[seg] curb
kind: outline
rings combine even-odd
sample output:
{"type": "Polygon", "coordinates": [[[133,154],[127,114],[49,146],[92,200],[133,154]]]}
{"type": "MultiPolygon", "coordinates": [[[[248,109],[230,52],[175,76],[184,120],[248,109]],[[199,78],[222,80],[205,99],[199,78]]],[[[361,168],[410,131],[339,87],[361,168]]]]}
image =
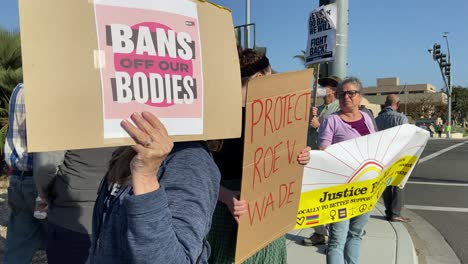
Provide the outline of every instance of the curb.
{"type": "MultiPolygon", "coordinates": [[[[396,246],[396,259],[395,263],[402,264],[419,264],[418,256],[411,236],[405,225],[403,223],[393,222],[389,222],[395,232],[397,241],[396,246]]],[[[375,207],[378,211],[380,211],[382,215],[385,215],[385,208],[383,204],[377,203],[375,207]]]]}
{"type": "Polygon", "coordinates": [[[409,217],[412,221],[406,224],[407,229],[413,239],[416,246],[417,255],[419,259],[419,264],[438,264],[442,263],[449,264],[460,264],[461,262],[453,250],[438,230],[423,218],[410,209],[403,208],[402,212],[405,216],[409,217]]]}

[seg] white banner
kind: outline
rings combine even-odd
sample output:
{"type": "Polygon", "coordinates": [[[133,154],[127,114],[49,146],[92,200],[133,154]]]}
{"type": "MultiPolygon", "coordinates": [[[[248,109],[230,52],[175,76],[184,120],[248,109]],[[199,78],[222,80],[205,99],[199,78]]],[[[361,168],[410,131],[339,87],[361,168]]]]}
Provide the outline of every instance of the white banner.
{"type": "Polygon", "coordinates": [[[311,151],[310,163],[305,166],[302,187],[301,200],[299,206],[296,227],[297,229],[341,221],[370,211],[376,204],[386,187],[390,185],[403,188],[407,181],[427,143],[430,135],[427,131],[410,124],[406,124],[365,136],[331,145],[325,151],[311,151]]]}
{"type": "Polygon", "coordinates": [[[308,40],[305,55],[305,61],[307,66],[308,65],[327,61],[331,61],[335,59],[336,36],[337,12],[337,7],[335,3],[327,5],[321,6],[310,13],[308,21],[308,40]]]}

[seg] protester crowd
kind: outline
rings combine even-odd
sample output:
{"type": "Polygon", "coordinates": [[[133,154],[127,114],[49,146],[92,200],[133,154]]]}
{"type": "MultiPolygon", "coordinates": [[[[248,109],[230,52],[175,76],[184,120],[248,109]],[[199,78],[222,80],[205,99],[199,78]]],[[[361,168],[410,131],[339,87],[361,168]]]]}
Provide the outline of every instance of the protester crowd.
{"type": "MultiPolygon", "coordinates": [[[[41,248],[46,249],[48,263],[233,263],[238,225],[241,217],[247,213],[247,201],[239,199],[242,176],[243,135],[237,139],[231,139],[173,143],[164,126],[157,117],[147,112],[131,114],[131,122],[123,120],[121,126],[135,142],[133,146],[37,153],[28,153],[27,146],[23,85],[19,84],[14,90],[10,102],[9,127],[5,144],[5,160],[11,169],[8,197],[11,213],[9,220],[4,262],[13,264],[30,263],[35,251],[41,248]]],[[[372,112],[365,108],[361,93],[362,85],[359,79],[353,77],[342,80],[335,75],[317,80],[325,89],[324,103],[319,107],[312,106],[307,143],[296,156],[297,162],[305,166],[310,160],[309,152],[310,148],[324,150],[333,144],[406,123],[406,117],[398,112],[399,100],[396,95],[388,95],[385,107],[375,120],[372,112]]],[[[368,212],[347,220],[315,228],[315,233],[304,241],[305,245],[328,244],[327,263],[358,263],[361,242],[369,217],[368,212]]],[[[245,120],[246,97],[249,80],[272,74],[269,58],[255,50],[239,50],[239,56],[242,85],[242,125],[245,120]]],[[[279,237],[250,258],[244,263],[287,263],[285,237],[279,237]]],[[[410,220],[400,215],[402,194],[399,188],[389,187],[384,194],[387,220],[405,222],[410,220]]]]}

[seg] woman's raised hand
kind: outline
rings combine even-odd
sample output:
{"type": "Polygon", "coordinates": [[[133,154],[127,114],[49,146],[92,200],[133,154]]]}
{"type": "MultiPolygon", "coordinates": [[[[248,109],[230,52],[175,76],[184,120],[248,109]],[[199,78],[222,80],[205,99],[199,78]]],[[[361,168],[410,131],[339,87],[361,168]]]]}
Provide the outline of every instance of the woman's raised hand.
{"type": "Polygon", "coordinates": [[[156,116],[148,112],[140,113],[134,113],[131,115],[131,119],[134,123],[133,125],[130,121],[124,120],[120,124],[128,134],[132,137],[136,144],[132,147],[137,153],[130,163],[130,168],[132,176],[133,187],[135,195],[146,193],[159,189],[159,183],[156,176],[161,164],[173,148],[173,141],[169,136],[166,129],[156,116]]]}

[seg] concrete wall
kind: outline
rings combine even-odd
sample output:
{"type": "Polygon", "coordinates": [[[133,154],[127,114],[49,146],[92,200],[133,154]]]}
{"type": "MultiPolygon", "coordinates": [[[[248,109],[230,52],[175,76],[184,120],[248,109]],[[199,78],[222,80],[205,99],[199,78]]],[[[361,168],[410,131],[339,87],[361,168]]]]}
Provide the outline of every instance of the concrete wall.
{"type": "Polygon", "coordinates": [[[431,84],[425,83],[427,84],[408,84],[400,85],[399,77],[393,77],[389,78],[377,78],[377,86],[371,86],[363,88],[363,95],[387,95],[391,93],[397,93],[395,94],[406,93],[411,93],[409,94],[418,93],[436,93],[436,88],[431,84]]]}
{"type": "MultiPolygon", "coordinates": [[[[411,103],[424,101],[429,100],[435,103],[440,103],[447,104],[447,95],[443,93],[427,93],[423,94],[402,94],[398,95],[402,104],[405,104],[406,102],[411,103]]],[[[380,105],[384,104],[386,99],[387,95],[378,95],[374,96],[368,95],[364,95],[369,101],[371,103],[380,105]]]]}
{"type": "Polygon", "coordinates": [[[392,77],[388,78],[378,78],[377,81],[377,85],[378,87],[383,86],[398,86],[399,84],[399,78],[397,77],[392,77]]]}
{"type": "Polygon", "coordinates": [[[374,87],[376,86],[367,87],[363,88],[363,91],[364,95],[370,94],[372,95],[376,94],[377,95],[386,95],[390,93],[394,93],[398,94],[401,93],[405,93],[407,92],[411,94],[416,93],[436,93],[436,90],[434,86],[430,84],[412,84],[414,85],[410,85],[388,86],[380,86],[374,87]]]}
{"type": "Polygon", "coordinates": [[[387,94],[398,94],[402,103],[420,102],[429,100],[435,103],[447,103],[447,98],[446,94],[436,92],[436,88],[431,84],[416,84],[400,85],[400,81],[398,77],[392,77],[388,78],[377,78],[377,86],[372,86],[363,88],[362,93],[364,97],[368,99],[370,103],[377,104],[379,105],[384,104],[387,94]]]}

